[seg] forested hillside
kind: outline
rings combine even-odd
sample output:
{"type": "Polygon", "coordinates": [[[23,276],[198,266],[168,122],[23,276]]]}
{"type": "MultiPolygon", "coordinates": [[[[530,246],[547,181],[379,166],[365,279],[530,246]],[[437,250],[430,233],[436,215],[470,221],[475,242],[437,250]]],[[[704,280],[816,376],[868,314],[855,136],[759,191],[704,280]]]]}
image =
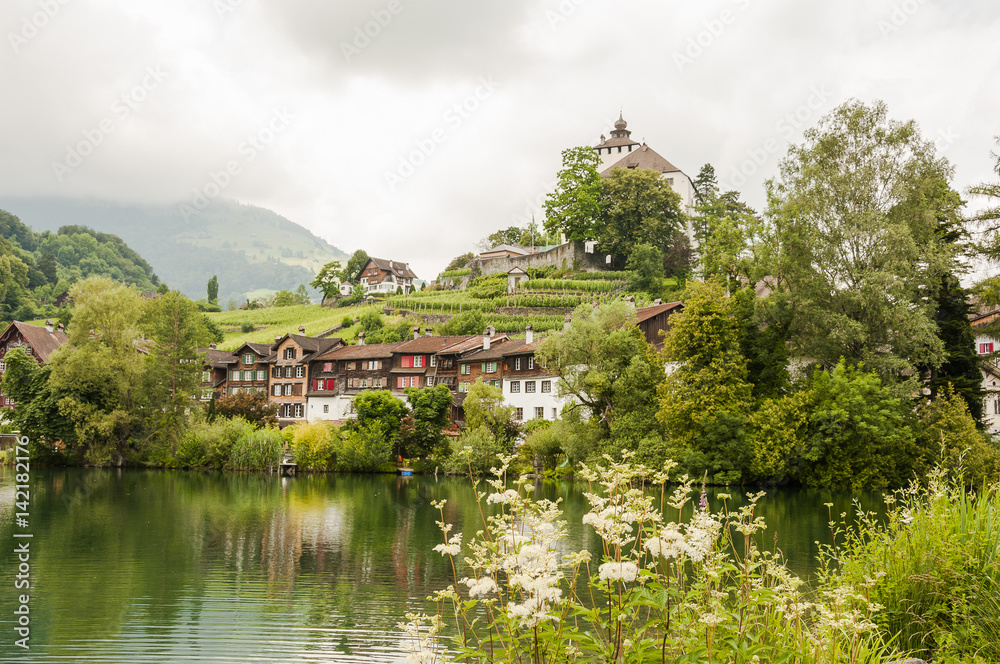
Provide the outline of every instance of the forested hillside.
{"type": "Polygon", "coordinates": [[[331,260],[347,260],[347,255],[302,227],[267,209],[226,201],[214,201],[201,212],[185,215],[177,205],[131,205],[79,199],[31,198],[0,199],[0,207],[20,217],[24,223],[38,231],[54,231],[65,225],[83,225],[100,232],[115,234],[144,257],[164,282],[194,299],[205,298],[207,281],[214,275],[218,276],[220,304],[224,306],[231,300],[243,301],[246,294],[259,289],[295,291],[300,284],[309,284],[320,267],[331,260]]]}

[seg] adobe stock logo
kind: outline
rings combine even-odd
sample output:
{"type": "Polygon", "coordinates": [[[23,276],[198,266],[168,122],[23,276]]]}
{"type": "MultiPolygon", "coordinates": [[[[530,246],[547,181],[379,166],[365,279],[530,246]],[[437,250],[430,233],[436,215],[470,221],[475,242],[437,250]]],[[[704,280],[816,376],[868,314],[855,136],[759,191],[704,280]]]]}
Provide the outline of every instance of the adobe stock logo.
{"type": "Polygon", "coordinates": [[[18,32],[8,32],[8,40],[14,53],[18,54],[20,49],[37,36],[60,12],[63,6],[69,4],[70,0],[39,0],[38,4],[39,10],[28,16],[22,17],[20,29],[18,32]]]}

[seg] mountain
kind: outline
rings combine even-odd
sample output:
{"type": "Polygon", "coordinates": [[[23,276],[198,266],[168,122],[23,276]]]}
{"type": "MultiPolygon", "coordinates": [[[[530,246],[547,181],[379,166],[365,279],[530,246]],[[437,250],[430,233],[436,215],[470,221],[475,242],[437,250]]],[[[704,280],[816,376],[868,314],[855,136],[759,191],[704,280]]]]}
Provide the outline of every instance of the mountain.
{"type": "Polygon", "coordinates": [[[262,289],[294,291],[300,283],[308,285],[322,265],[333,260],[347,261],[348,255],[295,223],[267,209],[225,200],[213,201],[203,210],[186,218],[179,205],[136,205],[84,199],[36,198],[0,198],[0,208],[18,216],[27,225],[37,231],[56,230],[65,225],[79,225],[118,236],[149,263],[162,282],[194,299],[205,298],[207,282],[215,274],[219,278],[219,303],[225,306],[231,299],[241,303],[248,293],[262,289]]]}

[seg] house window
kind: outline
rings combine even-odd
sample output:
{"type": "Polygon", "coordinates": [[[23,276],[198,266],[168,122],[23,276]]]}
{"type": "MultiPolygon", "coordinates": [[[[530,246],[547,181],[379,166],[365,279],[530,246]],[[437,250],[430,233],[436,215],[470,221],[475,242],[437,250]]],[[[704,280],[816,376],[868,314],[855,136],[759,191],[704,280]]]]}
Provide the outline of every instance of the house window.
{"type": "MultiPolygon", "coordinates": [[[[209,382],[211,379],[211,375],[209,371],[202,371],[202,382],[209,382]]],[[[5,368],[4,363],[0,361],[0,373],[2,373],[5,368]]]]}
{"type": "Polygon", "coordinates": [[[273,387],[273,396],[277,397],[282,395],[281,394],[282,386],[279,384],[275,384],[273,387]]]}
{"type": "Polygon", "coordinates": [[[254,373],[256,373],[256,380],[259,381],[264,381],[265,379],[265,371],[263,370],[258,370],[254,373]]]}
{"type": "Polygon", "coordinates": [[[460,365],[460,371],[462,375],[469,375],[470,373],[470,365],[468,364],[464,364],[460,365]]]}
{"type": "Polygon", "coordinates": [[[523,408],[516,408],[515,411],[515,419],[521,421],[523,421],[523,408]]]}
{"type": "Polygon", "coordinates": [[[510,384],[510,393],[520,393],[520,381],[512,381],[510,384]]]}
{"type": "Polygon", "coordinates": [[[295,369],[295,377],[298,378],[303,378],[304,376],[304,367],[302,366],[297,366],[295,369]]]}
{"type": "Polygon", "coordinates": [[[302,404],[294,404],[294,418],[301,418],[303,415],[303,408],[302,404]]]}
{"type": "Polygon", "coordinates": [[[469,383],[459,383],[458,386],[458,392],[463,393],[467,392],[468,391],[469,383]]]}
{"type": "Polygon", "coordinates": [[[994,352],[994,345],[992,341],[988,343],[979,343],[979,354],[989,354],[994,352]]]}
{"type": "Polygon", "coordinates": [[[541,383],[541,393],[551,393],[551,380],[542,380],[541,383]]]}
{"type": "Polygon", "coordinates": [[[296,355],[296,350],[293,348],[286,348],[284,351],[284,359],[295,359],[296,355]]]}
{"type": "Polygon", "coordinates": [[[294,367],[290,366],[286,366],[285,369],[285,377],[288,378],[292,378],[293,376],[294,367]]]}
{"type": "Polygon", "coordinates": [[[497,369],[497,362],[486,362],[488,363],[483,363],[482,368],[483,373],[496,373],[497,369]]]}
{"type": "Polygon", "coordinates": [[[432,377],[428,377],[426,382],[426,386],[429,387],[433,387],[434,383],[434,378],[432,377]]]}
{"type": "Polygon", "coordinates": [[[536,381],[525,381],[525,393],[536,393],[536,381]]]}
{"type": "Polygon", "coordinates": [[[230,374],[230,380],[233,381],[238,381],[241,379],[239,378],[240,372],[238,371],[231,371],[230,374]]]}
{"type": "Polygon", "coordinates": [[[328,404],[324,404],[323,406],[323,410],[324,414],[329,413],[329,406],[328,404]]]}
{"type": "Polygon", "coordinates": [[[528,358],[527,363],[527,368],[530,370],[534,369],[534,360],[533,356],[532,356],[528,358]]]}
{"type": "Polygon", "coordinates": [[[292,396],[292,391],[293,385],[291,384],[285,384],[284,387],[284,396],[292,396]]]}
{"type": "Polygon", "coordinates": [[[410,387],[418,387],[419,379],[419,377],[415,376],[411,376],[410,379],[409,383],[410,387]]]}
{"type": "Polygon", "coordinates": [[[406,387],[406,377],[404,376],[399,376],[397,382],[397,386],[400,390],[401,389],[406,387]]]}
{"type": "Polygon", "coordinates": [[[234,387],[230,387],[229,390],[229,394],[232,395],[233,395],[237,393],[238,389],[234,387]]]}
{"type": "Polygon", "coordinates": [[[431,355],[429,362],[429,366],[432,367],[436,367],[436,356],[431,355]]]}
{"type": "Polygon", "coordinates": [[[360,387],[363,388],[367,388],[368,386],[368,379],[363,377],[360,381],[360,387]]]}
{"type": "Polygon", "coordinates": [[[674,183],[674,178],[667,178],[667,185],[673,187],[674,183]]]}
{"type": "Polygon", "coordinates": [[[243,364],[245,365],[249,365],[253,364],[253,358],[254,358],[253,354],[243,354],[243,364]]]}
{"type": "Polygon", "coordinates": [[[553,407],[552,410],[552,419],[554,420],[558,419],[557,416],[557,408],[553,407]]]}
{"type": "Polygon", "coordinates": [[[285,404],[287,405],[282,406],[280,413],[280,417],[285,418],[289,418],[291,415],[291,405],[285,404]]]}
{"type": "Polygon", "coordinates": [[[420,355],[413,357],[413,368],[422,368],[424,365],[424,356],[420,355]]]}
{"type": "Polygon", "coordinates": [[[274,378],[281,378],[282,376],[282,371],[281,367],[275,366],[274,368],[273,366],[272,374],[274,378]]]}
{"type": "Polygon", "coordinates": [[[324,362],[323,365],[323,372],[327,373],[332,372],[332,362],[324,362]]]}
{"type": "Polygon", "coordinates": [[[499,389],[501,388],[501,382],[498,380],[492,380],[491,383],[492,387],[499,389]]]}
{"type": "Polygon", "coordinates": [[[542,407],[537,407],[533,410],[535,410],[535,419],[544,419],[544,408],[542,407]]]}
{"type": "Polygon", "coordinates": [[[514,368],[519,371],[521,368],[521,359],[522,358],[519,357],[515,358],[515,364],[514,368]]]}
{"type": "Polygon", "coordinates": [[[346,367],[348,371],[349,370],[355,370],[355,362],[348,362],[346,367]]]}

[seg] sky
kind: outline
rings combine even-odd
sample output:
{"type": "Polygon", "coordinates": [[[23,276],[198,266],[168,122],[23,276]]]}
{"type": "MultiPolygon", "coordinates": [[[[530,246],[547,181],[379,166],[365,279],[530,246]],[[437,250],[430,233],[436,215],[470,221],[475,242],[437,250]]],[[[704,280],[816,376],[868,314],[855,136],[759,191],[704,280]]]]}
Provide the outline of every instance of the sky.
{"type": "Polygon", "coordinates": [[[765,180],[776,176],[780,160],[807,128],[848,99],[884,100],[894,120],[914,120],[955,168],[955,189],[996,179],[991,154],[1000,125],[1000,3],[983,0],[844,0],[838,3],[763,0],[507,0],[492,2],[453,0],[5,0],[0,7],[0,156],[0,196],[77,197],[197,206],[212,198],[228,198],[273,209],[348,252],[361,248],[373,256],[409,262],[420,278],[429,279],[491,231],[543,219],[543,198],[554,186],[562,149],[597,143],[622,112],[632,133],[693,178],[704,163],[713,163],[722,185],[761,210],[765,180]]]}

